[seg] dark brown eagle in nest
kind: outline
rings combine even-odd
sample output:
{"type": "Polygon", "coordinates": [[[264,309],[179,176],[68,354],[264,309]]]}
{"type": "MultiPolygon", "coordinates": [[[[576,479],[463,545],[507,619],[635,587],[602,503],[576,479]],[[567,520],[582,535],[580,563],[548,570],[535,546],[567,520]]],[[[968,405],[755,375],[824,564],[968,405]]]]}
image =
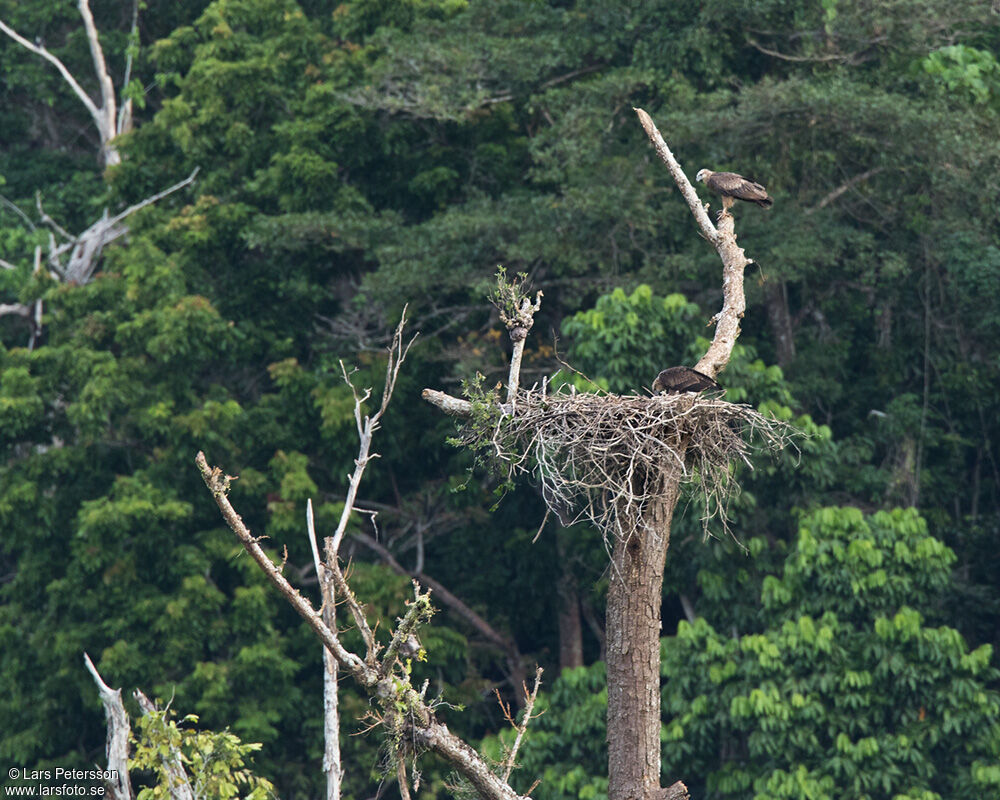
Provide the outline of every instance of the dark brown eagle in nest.
{"type": "Polygon", "coordinates": [[[706,169],[701,169],[696,176],[696,180],[704,182],[709,189],[721,195],[723,208],[719,215],[727,213],[737,199],[754,203],[763,208],[770,208],[773,203],[773,199],[769,197],[764,186],[749,180],[738,174],[730,172],[716,172],[706,169]]]}
{"type": "Polygon", "coordinates": [[[710,377],[692,368],[681,366],[676,366],[662,370],[653,382],[652,387],[655,394],[663,392],[669,394],[689,392],[698,392],[721,389],[718,383],[710,377]]]}

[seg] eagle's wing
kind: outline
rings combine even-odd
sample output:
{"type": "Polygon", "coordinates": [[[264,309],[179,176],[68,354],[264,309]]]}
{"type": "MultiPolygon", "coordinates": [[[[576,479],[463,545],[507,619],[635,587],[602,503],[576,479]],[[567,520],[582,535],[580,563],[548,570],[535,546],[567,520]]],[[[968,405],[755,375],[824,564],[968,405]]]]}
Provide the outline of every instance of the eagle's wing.
{"type": "Polygon", "coordinates": [[[726,172],[713,173],[706,183],[708,187],[725,196],[729,196],[746,201],[755,203],[763,207],[770,207],[774,202],[768,195],[765,187],[736,173],[726,172]]]}
{"type": "Polygon", "coordinates": [[[688,392],[697,392],[721,388],[718,383],[708,376],[698,371],[688,367],[679,366],[668,368],[660,372],[654,381],[652,389],[656,392],[679,393],[688,392]]]}

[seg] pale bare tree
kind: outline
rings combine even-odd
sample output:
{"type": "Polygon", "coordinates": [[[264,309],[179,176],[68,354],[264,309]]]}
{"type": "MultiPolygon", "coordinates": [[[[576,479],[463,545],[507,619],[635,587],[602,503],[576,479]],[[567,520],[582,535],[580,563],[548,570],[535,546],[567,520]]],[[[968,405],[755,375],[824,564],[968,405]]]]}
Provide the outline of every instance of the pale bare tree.
{"type": "Polygon", "coordinates": [[[107,737],[106,746],[107,770],[113,777],[106,784],[114,800],[133,800],[134,796],[129,777],[128,766],[128,753],[131,730],[130,722],[122,701],[121,688],[112,690],[103,680],[87,653],[84,653],[84,663],[96,684],[104,707],[107,720],[107,737]]]}
{"type": "MultiPolygon", "coordinates": [[[[197,167],[188,177],[172,186],[133,205],[111,217],[106,209],[102,217],[78,235],[70,234],[44,211],[40,197],[36,198],[36,205],[42,223],[48,227],[49,246],[45,253],[44,260],[50,276],[58,281],[76,285],[89,283],[96,271],[104,248],[127,234],[129,230],[125,222],[132,214],[191,184],[199,171],[197,167]]],[[[0,304],[0,316],[22,316],[30,325],[29,349],[33,349],[42,334],[43,303],[40,299],[31,304],[15,303],[0,304]]],[[[34,254],[34,273],[42,270],[43,249],[36,246],[34,254]]],[[[16,265],[0,258],[0,268],[11,270],[18,269],[16,265]]],[[[35,229],[34,224],[13,204],[6,200],[5,205],[12,207],[24,216],[30,226],[35,229]]]]}
{"type": "MultiPolygon", "coordinates": [[[[65,64],[38,40],[33,42],[24,37],[0,18],[0,31],[26,49],[42,58],[54,66],[87,110],[98,132],[100,143],[100,157],[103,164],[110,167],[121,162],[121,156],[114,143],[115,138],[132,129],[132,99],[125,99],[119,103],[88,0],[78,0],[78,9],[82,19],[91,55],[95,75],[99,88],[100,96],[98,100],[91,98],[65,64]]],[[[123,92],[130,80],[133,58],[128,53],[122,87],[123,92]]],[[[137,0],[133,5],[132,37],[137,36],[138,6],[137,0]]]]}
{"type": "MultiPolygon", "coordinates": [[[[100,92],[99,100],[92,99],[64,63],[39,41],[31,42],[0,18],[0,31],[26,49],[42,58],[54,66],[86,108],[98,132],[100,144],[99,156],[103,165],[112,166],[121,163],[121,155],[115,143],[118,136],[131,130],[133,124],[132,99],[118,100],[88,0],[78,0],[78,7],[83,23],[100,92]]],[[[131,215],[192,183],[199,170],[195,169],[187,178],[113,215],[106,208],[101,217],[79,234],[70,233],[43,210],[41,196],[36,196],[36,205],[40,221],[48,230],[49,243],[44,259],[50,274],[59,281],[79,285],[88,283],[97,269],[104,248],[127,234],[129,229],[125,222],[131,215]]],[[[41,333],[42,317],[41,301],[28,306],[23,304],[0,304],[0,316],[22,316],[32,326],[29,347],[33,347],[41,333]]],[[[36,226],[25,213],[10,201],[0,197],[0,204],[16,213],[34,230],[36,226]]],[[[122,87],[123,93],[131,80],[133,57],[131,51],[127,55],[122,87]]],[[[138,36],[138,0],[133,1],[131,40],[136,43],[138,36]]],[[[15,265],[0,258],[0,268],[15,269],[15,265]]],[[[35,251],[35,272],[40,269],[39,250],[35,251]]]]}
{"type": "Polygon", "coordinates": [[[191,184],[200,170],[196,167],[188,177],[112,216],[106,209],[101,217],[80,234],[69,233],[45,212],[38,197],[35,203],[41,220],[49,229],[49,245],[46,257],[46,262],[51,274],[62,282],[80,285],[88,283],[96,270],[104,248],[127,234],[129,229],[124,222],[138,211],[191,184]]]}
{"type": "MultiPolygon", "coordinates": [[[[429,750],[442,758],[485,800],[524,800],[508,783],[516,749],[504,763],[501,773],[435,717],[436,701],[427,697],[427,681],[418,689],[412,685],[405,662],[419,653],[418,629],[433,614],[429,594],[414,580],[414,595],[403,618],[398,620],[387,645],[383,647],[377,640],[363,608],[344,575],[339,553],[351,516],[358,511],[356,505],[358,490],[367,465],[379,455],[371,450],[373,434],[378,430],[395,388],[399,372],[413,339],[404,343],[405,313],[390,344],[381,400],[374,414],[364,414],[364,405],[372,398],[372,389],[360,390],[353,384],[352,375],[341,363],[343,375],[354,395],[354,415],[359,442],[355,468],[349,478],[344,507],[336,530],[324,540],[324,559],[320,561],[318,545],[314,545],[314,556],[322,588],[324,606],[317,610],[283,575],[283,564],[276,566],[227,499],[231,477],[209,466],[203,453],[197,454],[196,463],[225,520],[265,575],[314,631],[339,671],[352,678],[357,686],[371,697],[376,726],[381,727],[390,746],[402,797],[410,798],[406,762],[429,750]],[[364,653],[351,652],[343,644],[333,616],[325,606],[336,598],[347,610],[364,644],[364,653]]],[[[336,711],[326,716],[327,740],[324,763],[327,776],[328,797],[339,790],[340,764],[330,729],[337,722],[336,711]]],[[[538,672],[533,690],[525,695],[533,705],[540,681],[538,672]]],[[[326,689],[325,704],[330,708],[336,689],[326,689]]],[[[523,728],[519,728],[517,747],[523,738],[523,728]]],[[[526,727],[530,711],[520,723],[526,727]]],[[[309,539],[315,542],[314,530],[309,539]]]]}

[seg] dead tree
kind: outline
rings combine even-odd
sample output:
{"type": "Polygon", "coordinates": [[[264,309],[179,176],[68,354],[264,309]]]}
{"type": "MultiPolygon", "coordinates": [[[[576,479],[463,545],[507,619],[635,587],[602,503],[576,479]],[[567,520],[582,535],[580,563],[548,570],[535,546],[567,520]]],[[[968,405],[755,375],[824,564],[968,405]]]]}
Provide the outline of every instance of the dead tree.
{"type": "Polygon", "coordinates": [[[188,177],[112,216],[105,210],[101,217],[80,234],[74,235],[64,229],[43,210],[40,198],[36,198],[36,205],[41,220],[50,230],[47,263],[50,273],[63,282],[79,285],[87,284],[93,276],[104,247],[129,233],[125,221],[136,212],[193,183],[200,169],[195,168],[188,177]]]}
{"type": "MultiPolygon", "coordinates": [[[[42,320],[43,304],[41,299],[37,299],[32,303],[0,303],[0,317],[9,316],[15,316],[22,317],[27,324],[30,331],[27,350],[33,350],[36,343],[41,335],[42,329],[42,320]]],[[[33,275],[42,271],[42,248],[37,246],[34,251],[33,268],[33,275]]],[[[0,259],[0,268],[11,270],[18,269],[15,265],[0,259]]]]}
{"type": "Polygon", "coordinates": [[[106,783],[113,800],[133,800],[134,795],[128,772],[128,751],[131,734],[131,726],[121,698],[121,689],[112,690],[103,680],[87,653],[84,653],[84,662],[97,686],[107,718],[107,738],[106,745],[107,771],[111,777],[106,783]]]}
{"type": "MultiPolygon", "coordinates": [[[[347,674],[371,699],[371,713],[386,736],[403,799],[410,797],[405,761],[414,761],[421,752],[432,752],[445,760],[485,800],[526,800],[507,783],[517,747],[524,735],[521,726],[513,752],[507,757],[502,774],[436,718],[436,701],[426,697],[427,681],[418,689],[412,685],[406,661],[418,655],[417,632],[433,613],[429,594],[414,580],[414,595],[403,618],[398,621],[385,647],[378,640],[344,574],[338,554],[351,516],[356,510],[357,491],[366,467],[378,455],[370,450],[372,439],[388,406],[401,368],[412,341],[403,343],[404,314],[390,346],[381,403],[375,413],[367,416],[362,409],[371,396],[371,390],[357,391],[346,368],[342,371],[355,396],[354,414],[359,441],[359,451],[349,483],[341,519],[334,533],[324,539],[324,560],[319,560],[318,545],[315,552],[321,585],[333,584],[323,592],[324,603],[333,603],[334,594],[350,616],[364,644],[364,653],[349,652],[340,640],[340,632],[326,608],[317,609],[283,576],[283,564],[276,566],[227,499],[232,477],[209,465],[203,453],[197,453],[196,464],[223,517],[257,565],[320,639],[339,671],[347,674]]],[[[339,765],[332,762],[329,743],[327,753],[328,796],[332,790],[331,778],[339,782],[339,765]]],[[[539,683],[540,669],[532,692],[526,694],[526,703],[533,704],[539,683]]],[[[520,725],[526,726],[530,710],[520,725]]]]}
{"type": "MultiPolygon", "coordinates": [[[[189,776],[184,764],[183,753],[175,746],[168,746],[159,756],[162,767],[166,775],[171,800],[195,800],[196,796],[189,776]]],[[[154,703],[140,690],[136,689],[133,695],[144,715],[155,714],[158,710],[154,703]]]]}
{"type": "MultiPolygon", "coordinates": [[[[327,784],[326,800],[340,800],[344,773],[341,761],[339,722],[338,663],[326,647],[322,649],[324,702],[324,746],[323,769],[327,784]]],[[[332,630],[336,630],[336,593],[332,574],[321,561],[316,535],[311,498],[307,503],[307,528],[316,572],[320,587],[324,623],[332,630]]],[[[364,470],[360,464],[355,468],[364,470]]],[[[356,409],[358,399],[355,392],[356,409]]]]}
{"type": "MultiPolygon", "coordinates": [[[[546,392],[546,386],[519,390],[518,358],[537,303],[515,289],[512,297],[503,296],[504,279],[501,274],[501,315],[514,346],[506,400],[497,391],[463,399],[425,388],[423,397],[446,413],[467,419],[459,439],[505,466],[509,478],[530,472],[540,482],[549,508],[563,519],[589,520],[603,532],[611,560],[606,620],[608,689],[609,800],[669,800],[688,797],[682,782],[660,787],[660,637],[663,572],[674,510],[684,481],[699,482],[709,515],[714,509],[723,519],[726,495],[732,491],[731,463],[742,460],[749,465],[749,440],[755,433],[775,448],[784,444],[783,426],[748,407],[731,404],[717,398],[688,395],[646,397],[546,392]]],[[[724,213],[717,228],[647,113],[636,108],[639,119],[689,205],[702,235],[715,247],[723,264],[723,307],[713,318],[716,328],[712,343],[695,368],[714,379],[728,364],[745,310],[743,275],[749,262],[736,242],[733,216],[724,213]]]]}
{"type": "MultiPolygon", "coordinates": [[[[84,662],[97,686],[107,716],[107,740],[106,744],[107,772],[106,785],[113,800],[132,800],[135,796],[131,783],[128,768],[129,745],[132,740],[131,724],[121,698],[121,688],[112,690],[104,681],[87,653],[84,653],[84,662]]],[[[196,800],[186,768],[184,757],[177,746],[168,743],[160,754],[164,771],[168,777],[169,797],[173,800],[196,800]]],[[[141,690],[137,689],[132,693],[144,716],[158,712],[156,707],[141,690]]]]}
{"type": "MultiPolygon", "coordinates": [[[[38,41],[31,42],[0,19],[0,31],[29,51],[39,56],[53,65],[86,108],[98,132],[100,143],[100,161],[108,167],[121,163],[121,156],[113,140],[132,129],[132,99],[126,99],[119,105],[116,95],[113,81],[108,68],[88,0],[79,0],[78,7],[84,26],[100,94],[99,102],[92,99],[61,60],[38,41]]],[[[126,88],[129,84],[133,58],[130,52],[127,57],[122,89],[126,88]]],[[[136,38],[138,29],[138,0],[133,5],[132,37],[136,38]]]]}
{"type": "MultiPolygon", "coordinates": [[[[100,144],[99,155],[104,166],[113,166],[121,163],[121,155],[115,143],[115,138],[133,129],[132,100],[127,98],[118,102],[88,0],[77,0],[84,27],[100,92],[100,101],[92,99],[62,61],[39,42],[30,41],[0,19],[0,31],[26,49],[53,64],[86,108],[98,132],[100,144]]],[[[35,199],[40,220],[48,228],[49,244],[45,259],[50,274],[59,281],[79,285],[88,283],[96,270],[104,248],[129,232],[125,220],[135,212],[192,183],[199,170],[195,169],[187,178],[112,216],[106,208],[100,218],[79,234],[69,233],[43,210],[40,196],[35,199]]],[[[41,304],[36,302],[34,309],[17,303],[0,306],[0,315],[20,315],[33,322],[32,346],[41,330],[41,304]]],[[[127,55],[122,87],[123,92],[130,82],[133,59],[131,52],[127,55]]],[[[138,41],[138,3],[134,0],[131,39],[138,41]]],[[[31,228],[35,227],[26,214],[4,198],[0,198],[3,203],[24,219],[31,228]]],[[[0,266],[12,270],[15,266],[0,259],[0,266]]]]}
{"type": "MultiPolygon", "coordinates": [[[[129,233],[125,220],[138,211],[192,183],[199,171],[197,167],[187,178],[129,207],[111,217],[106,209],[101,217],[79,235],[70,234],[44,211],[40,197],[36,197],[36,206],[42,223],[48,227],[49,245],[44,259],[50,277],[57,281],[74,285],[89,284],[96,270],[105,247],[129,233]]],[[[0,304],[0,316],[22,316],[30,327],[29,350],[34,348],[42,333],[43,307],[42,300],[38,299],[30,304],[16,303],[0,304]]],[[[42,247],[36,247],[34,253],[34,274],[42,271],[43,255],[42,247]]],[[[12,203],[5,200],[5,204],[17,211],[27,222],[31,228],[35,228],[31,220],[12,203]]],[[[16,270],[18,266],[0,258],[0,269],[16,270]]]]}

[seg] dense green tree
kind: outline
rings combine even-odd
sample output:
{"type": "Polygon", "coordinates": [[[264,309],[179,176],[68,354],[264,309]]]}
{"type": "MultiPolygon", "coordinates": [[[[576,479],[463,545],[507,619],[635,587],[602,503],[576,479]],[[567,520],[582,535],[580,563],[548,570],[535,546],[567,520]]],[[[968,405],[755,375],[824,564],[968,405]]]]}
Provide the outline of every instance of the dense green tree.
{"type": "MultiPolygon", "coordinates": [[[[893,631],[928,633],[902,606],[961,631],[972,644],[1000,643],[996,547],[1000,537],[998,277],[998,34],[986,3],[836,0],[570,3],[353,0],[336,7],[310,0],[152,1],[141,8],[136,131],[121,143],[125,162],[102,175],[87,114],[52,67],[12,44],[0,45],[0,193],[24,213],[0,201],[0,259],[0,304],[44,302],[43,334],[32,349],[22,317],[0,316],[0,757],[21,763],[83,763],[98,758],[104,729],[79,653],[88,647],[110,682],[148,687],[262,748],[260,763],[283,797],[309,796],[318,778],[320,677],[315,645],[288,611],[276,605],[220,527],[190,463],[197,448],[239,475],[234,499],[295,569],[311,562],[300,525],[305,497],[317,501],[321,526],[334,517],[354,451],[339,358],[377,376],[383,337],[407,301],[424,337],[408,365],[363,502],[380,509],[380,535],[407,568],[417,562],[543,664],[556,663],[560,573],[576,580],[586,661],[600,657],[604,548],[594,531],[536,532],[544,511],[532,486],[508,494],[493,511],[492,485],[444,443],[451,427],[415,401],[421,389],[485,373],[492,385],[506,371],[496,322],[483,298],[498,263],[527,272],[547,296],[524,366],[531,379],[556,371],[549,331],[561,330],[558,352],[611,391],[639,390],[665,365],[694,362],[718,300],[717,267],[691,235],[690,218],[634,122],[633,104],[648,109],[687,168],[732,168],[765,182],[777,200],[773,211],[741,210],[736,229],[761,272],[748,280],[749,306],[740,347],[722,380],[728,399],[772,410],[808,433],[793,451],[737,475],[744,489],[728,507],[734,540],[717,527],[706,543],[695,499],[676,523],[668,567],[665,621],[703,615],[713,630],[782,638],[781,624],[807,616],[821,629],[822,610],[759,608],[763,583],[795,551],[796,509],[850,503],[868,511],[913,504],[957,558],[934,607],[908,595],[882,613],[893,631]],[[32,273],[33,246],[47,242],[33,199],[72,232],[189,174],[202,168],[194,186],[135,217],[129,239],[106,251],[101,273],[87,286],[60,286],[32,273]]],[[[497,683],[510,695],[500,655],[454,618],[441,614],[427,673],[468,709],[448,722],[478,737],[503,723],[494,706],[476,701],[497,683]]],[[[38,36],[95,92],[75,3],[0,3],[0,16],[30,38],[38,36]]],[[[131,4],[92,2],[112,74],[123,75],[131,4]]],[[[358,562],[359,587],[381,614],[396,614],[406,582],[358,562]]],[[[346,736],[349,791],[363,797],[380,758],[361,737],[346,736]]],[[[548,774],[578,756],[600,765],[600,744],[581,734],[576,755],[526,756],[525,773],[548,774]]],[[[859,642],[897,646],[865,620],[837,618],[851,660],[859,642]]],[[[698,622],[664,648],[702,659],[695,645],[732,647],[698,622]]],[[[923,749],[937,773],[988,781],[969,761],[923,749]]],[[[566,777],[565,793],[602,792],[599,773],[566,777]]],[[[599,685],[597,672],[567,674],[567,699],[599,685]]],[[[949,686],[938,661],[912,661],[937,688],[949,686]]],[[[702,778],[721,773],[717,753],[704,749],[702,778]]],[[[733,742],[758,718],[730,716],[733,742]]],[[[938,644],[963,670],[957,639],[938,644]]],[[[558,726],[542,717],[537,732],[558,740],[558,726]]],[[[899,572],[903,584],[921,574],[919,560],[899,572]]],[[[362,700],[347,697],[345,715],[363,715],[362,700]]]]}
{"type": "MultiPolygon", "coordinates": [[[[994,688],[998,675],[988,644],[972,650],[953,627],[932,625],[948,614],[942,603],[950,589],[953,552],[927,533],[926,523],[912,511],[880,512],[867,518],[853,508],[824,508],[803,518],[795,545],[780,571],[765,578],[758,615],[734,626],[728,615],[680,623],[676,635],[663,639],[664,780],[683,776],[697,797],[820,798],[847,796],[878,798],[994,797],[1000,789],[1000,697],[994,688]]],[[[540,798],[599,798],[605,794],[603,716],[606,697],[601,663],[564,673],[542,702],[547,713],[539,719],[524,751],[525,780],[543,779],[533,795],[540,798]]]]}

